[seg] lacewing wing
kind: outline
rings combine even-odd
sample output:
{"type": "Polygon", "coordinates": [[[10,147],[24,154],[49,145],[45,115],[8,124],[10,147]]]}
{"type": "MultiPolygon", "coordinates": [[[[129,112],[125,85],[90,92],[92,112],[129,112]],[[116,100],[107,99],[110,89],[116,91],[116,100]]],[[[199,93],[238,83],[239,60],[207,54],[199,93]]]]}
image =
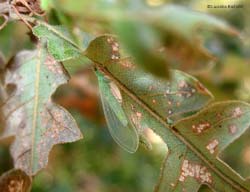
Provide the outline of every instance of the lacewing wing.
{"type": "Polygon", "coordinates": [[[120,102],[122,102],[122,101],[115,97],[114,92],[113,94],[111,88],[110,83],[112,82],[105,77],[101,74],[101,73],[97,71],[97,74],[99,85],[100,94],[103,108],[109,131],[112,137],[122,148],[131,153],[133,153],[137,150],[139,142],[139,137],[136,128],[128,122],[126,115],[122,107],[120,102]]]}

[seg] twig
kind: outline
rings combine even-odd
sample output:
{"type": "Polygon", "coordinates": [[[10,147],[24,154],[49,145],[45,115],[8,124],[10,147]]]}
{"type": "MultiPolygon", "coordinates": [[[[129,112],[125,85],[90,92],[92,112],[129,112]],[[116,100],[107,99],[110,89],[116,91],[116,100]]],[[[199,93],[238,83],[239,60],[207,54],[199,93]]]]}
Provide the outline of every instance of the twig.
{"type": "Polygon", "coordinates": [[[7,25],[8,21],[8,16],[4,14],[0,14],[0,17],[3,17],[4,18],[4,22],[0,25],[0,30],[1,30],[7,25]]]}
{"type": "Polygon", "coordinates": [[[18,11],[15,6],[12,6],[13,9],[19,17],[30,29],[31,30],[32,30],[32,26],[24,19],[26,18],[23,18],[23,17],[18,11]]]}
{"type": "Polygon", "coordinates": [[[8,2],[2,2],[4,3],[0,3],[0,17],[3,17],[5,19],[3,23],[3,24],[0,25],[0,30],[6,26],[7,22],[11,21],[20,20],[24,21],[26,25],[28,25],[29,28],[31,28],[30,24],[28,24],[28,22],[33,23],[37,20],[36,19],[32,17],[28,16],[24,14],[19,13],[15,8],[15,7],[8,2]]]}

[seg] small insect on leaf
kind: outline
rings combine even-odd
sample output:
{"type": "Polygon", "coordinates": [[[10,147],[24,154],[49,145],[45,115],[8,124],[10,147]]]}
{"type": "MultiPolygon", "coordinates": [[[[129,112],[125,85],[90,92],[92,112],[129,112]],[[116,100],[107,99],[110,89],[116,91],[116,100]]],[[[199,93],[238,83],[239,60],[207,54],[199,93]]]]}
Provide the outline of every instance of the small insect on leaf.
{"type": "Polygon", "coordinates": [[[133,125],[128,122],[126,115],[123,110],[121,106],[122,98],[120,93],[119,90],[114,83],[110,81],[99,72],[97,71],[96,73],[98,78],[100,93],[102,103],[105,117],[106,117],[108,128],[110,133],[113,138],[122,148],[131,153],[133,153],[137,150],[139,142],[139,137],[137,131],[133,126],[133,125]]]}

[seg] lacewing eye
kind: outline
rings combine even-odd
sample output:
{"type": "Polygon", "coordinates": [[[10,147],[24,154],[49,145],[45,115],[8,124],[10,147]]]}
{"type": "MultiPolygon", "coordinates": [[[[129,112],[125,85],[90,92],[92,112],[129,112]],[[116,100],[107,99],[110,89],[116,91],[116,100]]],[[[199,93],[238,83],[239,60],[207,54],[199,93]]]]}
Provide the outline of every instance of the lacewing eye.
{"type": "Polygon", "coordinates": [[[106,119],[109,131],[112,137],[122,148],[131,153],[133,153],[137,150],[139,142],[139,137],[137,131],[128,121],[126,115],[123,110],[121,106],[121,101],[122,103],[121,97],[118,102],[117,94],[118,94],[117,90],[115,90],[116,95],[113,95],[114,91],[110,89],[114,89],[114,85],[110,86],[110,81],[103,76],[103,75],[98,72],[97,72],[99,87],[104,114],[106,119]]]}

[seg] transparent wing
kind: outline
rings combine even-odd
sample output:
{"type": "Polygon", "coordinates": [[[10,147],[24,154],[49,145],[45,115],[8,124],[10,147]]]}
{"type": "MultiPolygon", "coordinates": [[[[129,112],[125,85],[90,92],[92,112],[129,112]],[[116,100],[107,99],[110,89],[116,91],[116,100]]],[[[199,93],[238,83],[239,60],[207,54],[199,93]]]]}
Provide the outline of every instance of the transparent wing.
{"type": "Polygon", "coordinates": [[[109,131],[114,140],[119,144],[122,148],[131,153],[133,153],[137,150],[139,142],[139,137],[137,131],[127,120],[126,114],[124,112],[120,104],[111,92],[109,85],[109,82],[103,76],[99,76],[102,74],[97,74],[98,76],[100,93],[104,112],[106,119],[109,131]]]}
{"type": "Polygon", "coordinates": [[[122,148],[131,153],[133,153],[137,150],[139,141],[138,135],[135,129],[129,124],[126,125],[128,126],[124,126],[120,120],[118,118],[105,99],[102,99],[102,101],[104,112],[109,130],[110,133],[113,138],[122,148]]]}

